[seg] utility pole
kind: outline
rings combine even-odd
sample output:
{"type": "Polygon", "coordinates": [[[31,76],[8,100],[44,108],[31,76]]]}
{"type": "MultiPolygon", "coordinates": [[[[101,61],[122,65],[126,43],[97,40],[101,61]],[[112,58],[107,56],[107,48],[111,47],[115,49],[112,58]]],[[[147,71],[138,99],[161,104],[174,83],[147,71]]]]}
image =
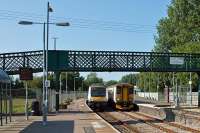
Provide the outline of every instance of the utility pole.
{"type": "Polygon", "coordinates": [[[52,38],[54,41],[54,50],[56,50],[56,42],[58,38],[59,37],[54,37],[52,38]]]}
{"type": "Polygon", "coordinates": [[[62,95],[62,73],[60,73],[60,75],[59,79],[60,83],[59,82],[60,86],[59,93],[59,99],[60,97],[59,101],[61,103],[62,98],[61,93],[62,95]]]}
{"type": "Polygon", "coordinates": [[[68,91],[68,73],[66,71],[66,95],[68,91]]]}
{"type": "Polygon", "coordinates": [[[80,91],[83,91],[83,85],[84,79],[82,79],[82,83],[81,88],[82,90],[80,91]]]}
{"type": "Polygon", "coordinates": [[[189,82],[190,92],[190,106],[192,106],[192,73],[190,71],[190,78],[189,82]]]}
{"type": "Polygon", "coordinates": [[[75,84],[76,86],[75,81],[76,77],[74,77],[74,100],[76,99],[75,96],[76,98],[75,90],[76,92],[75,86],[76,88],[75,84]]]}
{"type": "MultiPolygon", "coordinates": [[[[189,86],[190,88],[190,106],[192,106],[192,73],[190,72],[189,86]]],[[[191,68],[191,53],[190,55],[190,70],[191,68]]]]}

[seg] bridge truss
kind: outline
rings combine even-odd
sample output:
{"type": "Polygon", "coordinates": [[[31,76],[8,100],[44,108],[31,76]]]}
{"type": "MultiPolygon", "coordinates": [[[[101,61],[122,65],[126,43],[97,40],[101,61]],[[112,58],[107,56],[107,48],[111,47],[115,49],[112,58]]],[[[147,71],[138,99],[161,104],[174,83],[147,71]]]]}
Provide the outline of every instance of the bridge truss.
{"type": "MultiPolygon", "coordinates": [[[[52,51],[48,51],[48,71],[54,71],[55,73],[56,86],[55,87],[56,91],[59,92],[59,79],[60,72],[65,71],[77,71],[84,72],[89,71],[102,72],[106,71],[110,72],[121,71],[126,71],[149,72],[196,72],[199,76],[199,81],[200,81],[200,54],[180,53],[166,53],[144,52],[134,52],[112,51],[70,51],[72,50],[64,51],[54,51],[50,50],[52,51]]],[[[43,51],[27,51],[29,52],[5,53],[0,55],[0,69],[5,70],[9,75],[20,74],[20,68],[32,68],[34,73],[43,71],[43,51]]],[[[56,93],[56,110],[59,111],[59,93],[56,93]]],[[[200,82],[199,83],[198,105],[200,108],[200,82]]]]}
{"type": "MultiPolygon", "coordinates": [[[[79,71],[83,72],[88,71],[104,72],[107,71],[111,72],[118,71],[126,71],[149,72],[200,72],[200,54],[180,53],[166,53],[144,52],[133,52],[111,51],[52,51],[52,50],[48,52],[49,60],[49,71],[79,71]],[[181,58],[184,62],[181,64],[171,64],[170,61],[172,57],[177,58],[181,58]]],[[[43,62],[43,51],[30,51],[28,52],[8,53],[0,54],[0,68],[7,72],[9,74],[19,74],[19,68],[24,67],[29,67],[33,69],[33,72],[42,72],[43,62]]]]}

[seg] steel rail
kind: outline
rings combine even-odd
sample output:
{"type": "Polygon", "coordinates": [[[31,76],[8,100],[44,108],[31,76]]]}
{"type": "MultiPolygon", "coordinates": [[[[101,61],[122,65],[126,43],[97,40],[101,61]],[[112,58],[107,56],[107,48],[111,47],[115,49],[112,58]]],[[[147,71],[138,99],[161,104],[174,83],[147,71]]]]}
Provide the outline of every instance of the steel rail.
{"type": "MultiPolygon", "coordinates": [[[[130,117],[130,118],[135,119],[142,122],[147,124],[155,128],[165,132],[168,133],[179,133],[177,132],[176,132],[170,129],[163,127],[159,125],[157,125],[153,123],[146,120],[144,120],[135,116],[132,115],[125,112],[122,112],[122,114],[123,114],[130,117]]],[[[152,120],[151,118],[150,120],[152,120]]]]}
{"type": "Polygon", "coordinates": [[[108,122],[119,131],[122,133],[142,133],[135,127],[131,126],[128,124],[118,119],[112,115],[108,114],[110,113],[104,112],[96,112],[98,115],[106,121],[108,122]]]}
{"type": "Polygon", "coordinates": [[[200,131],[192,128],[181,125],[177,123],[168,122],[157,118],[146,115],[141,113],[135,112],[137,114],[143,116],[147,118],[156,120],[163,123],[171,126],[176,127],[183,130],[192,132],[196,133],[200,133],[200,131]]]}

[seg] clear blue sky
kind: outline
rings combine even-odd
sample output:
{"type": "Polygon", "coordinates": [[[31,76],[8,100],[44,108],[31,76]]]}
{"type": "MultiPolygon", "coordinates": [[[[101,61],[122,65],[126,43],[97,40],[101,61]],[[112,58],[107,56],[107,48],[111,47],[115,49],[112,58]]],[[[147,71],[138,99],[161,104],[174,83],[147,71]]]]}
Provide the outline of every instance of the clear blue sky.
{"type": "MultiPolygon", "coordinates": [[[[50,26],[50,49],[53,49],[53,41],[51,38],[55,36],[59,38],[57,41],[57,49],[69,50],[67,49],[76,50],[117,50],[140,51],[151,51],[151,50],[155,44],[154,37],[156,33],[156,26],[161,18],[166,16],[167,11],[167,7],[170,3],[171,0],[99,0],[49,0],[54,11],[50,16],[53,22],[68,21],[71,23],[71,27],[62,27],[50,26]]],[[[41,22],[45,21],[46,9],[47,0],[1,0],[0,9],[0,40],[1,48],[0,46],[1,53],[6,52],[14,52],[32,50],[38,50],[42,49],[42,25],[24,26],[17,24],[19,20],[28,20],[41,22]]],[[[127,74],[125,73],[97,73],[106,80],[115,79],[119,79],[121,75],[127,74]]],[[[86,73],[82,74],[86,76],[86,73]]]]}

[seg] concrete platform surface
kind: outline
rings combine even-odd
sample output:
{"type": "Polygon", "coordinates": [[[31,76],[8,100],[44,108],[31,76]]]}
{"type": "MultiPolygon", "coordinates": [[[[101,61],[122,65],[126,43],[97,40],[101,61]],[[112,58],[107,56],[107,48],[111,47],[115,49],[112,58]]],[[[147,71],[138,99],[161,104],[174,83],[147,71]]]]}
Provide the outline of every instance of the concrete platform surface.
{"type": "Polygon", "coordinates": [[[83,99],[79,99],[74,102],[71,103],[66,110],[62,110],[57,114],[52,115],[48,116],[48,122],[46,126],[43,126],[42,121],[42,116],[31,116],[29,120],[27,121],[24,116],[19,116],[13,117],[13,122],[3,126],[1,127],[0,125],[0,133],[114,133],[118,132],[114,129],[108,124],[98,116],[89,109],[86,105],[83,99]]]}

